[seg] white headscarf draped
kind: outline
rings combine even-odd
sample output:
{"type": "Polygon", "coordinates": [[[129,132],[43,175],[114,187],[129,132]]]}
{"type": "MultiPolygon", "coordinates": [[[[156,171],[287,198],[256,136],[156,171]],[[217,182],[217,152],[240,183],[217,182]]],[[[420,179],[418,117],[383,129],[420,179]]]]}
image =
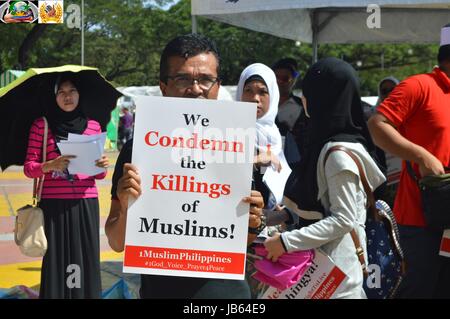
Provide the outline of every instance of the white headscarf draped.
{"type": "Polygon", "coordinates": [[[256,121],[256,147],[262,151],[267,151],[267,145],[270,144],[271,152],[279,157],[279,156],[282,151],[282,139],[278,128],[275,123],[275,119],[278,113],[279,91],[275,75],[271,69],[265,65],[260,63],[256,63],[250,65],[243,70],[240,77],[236,93],[236,100],[241,102],[244,87],[247,79],[254,75],[260,76],[265,82],[268,89],[270,100],[270,104],[268,112],[256,121]]]}

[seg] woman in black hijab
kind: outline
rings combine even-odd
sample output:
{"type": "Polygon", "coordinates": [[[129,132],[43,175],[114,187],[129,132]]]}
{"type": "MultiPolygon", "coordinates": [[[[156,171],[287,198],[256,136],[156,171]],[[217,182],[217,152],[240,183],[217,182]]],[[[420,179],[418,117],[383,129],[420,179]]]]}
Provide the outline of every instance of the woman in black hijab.
{"type": "Polygon", "coordinates": [[[89,176],[81,174],[69,174],[67,167],[74,156],[62,155],[58,148],[57,143],[68,138],[69,133],[88,135],[101,134],[101,128],[98,122],[87,118],[84,114],[80,102],[82,96],[75,75],[68,73],[63,73],[56,82],[52,100],[48,102],[45,117],[36,119],[31,127],[30,132],[27,154],[24,166],[25,175],[31,178],[44,178],[41,198],[39,205],[44,213],[44,227],[48,245],[42,264],[40,291],[40,298],[72,299],[91,298],[101,298],[99,223],[99,213],[98,192],[96,187],[95,180],[105,178],[109,160],[104,156],[97,160],[96,166],[104,168],[104,172],[94,176],[89,176]],[[42,154],[45,126],[45,118],[48,123],[48,131],[46,151],[46,161],[42,162],[42,154]]]}
{"type": "Polygon", "coordinates": [[[308,183],[301,183],[298,204],[301,209],[324,211],[317,199],[317,163],[323,146],[329,142],[345,142],[360,143],[375,161],[382,171],[386,170],[379,165],[374,145],[365,120],[359,90],[359,82],[355,70],[347,63],[336,58],[328,58],[322,60],[311,67],[305,77],[303,87],[303,101],[308,104],[305,108],[309,115],[311,128],[310,135],[310,151],[305,156],[300,169],[300,179],[308,183]]]}
{"type": "Polygon", "coordinates": [[[363,288],[363,274],[350,233],[354,228],[365,251],[366,238],[364,228],[366,217],[366,197],[355,162],[345,153],[341,151],[332,152],[324,164],[324,156],[330,148],[337,145],[344,146],[357,156],[364,168],[370,186],[373,191],[385,182],[385,178],[376,161],[375,149],[365,121],[359,91],[359,85],[355,70],[347,63],[335,58],[326,58],[313,65],[308,71],[303,82],[303,103],[306,113],[310,118],[310,137],[307,154],[304,154],[297,176],[298,181],[295,193],[291,198],[297,205],[300,210],[320,212],[324,218],[306,227],[274,236],[264,242],[269,253],[268,257],[275,261],[282,253],[317,248],[321,248],[347,276],[342,284],[341,289],[333,298],[366,298],[363,288]]]}
{"type": "Polygon", "coordinates": [[[61,140],[66,140],[69,133],[78,134],[83,134],[87,127],[88,120],[83,111],[82,102],[82,96],[80,93],[80,85],[76,77],[70,73],[63,73],[57,78],[54,89],[55,97],[47,105],[45,115],[48,121],[49,126],[58,142],[61,140]],[[64,97],[60,89],[60,85],[66,83],[70,83],[71,87],[69,89],[73,93],[78,92],[78,99],[77,103],[70,106],[68,102],[64,101],[64,97]]]}

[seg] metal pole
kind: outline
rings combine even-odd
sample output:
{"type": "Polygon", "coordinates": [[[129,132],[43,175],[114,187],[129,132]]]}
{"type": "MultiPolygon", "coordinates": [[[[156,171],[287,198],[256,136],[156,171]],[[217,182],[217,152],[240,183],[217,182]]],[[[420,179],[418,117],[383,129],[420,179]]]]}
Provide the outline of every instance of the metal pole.
{"type": "Polygon", "coordinates": [[[81,65],[84,66],[84,0],[81,0],[81,65]]]}
{"type": "Polygon", "coordinates": [[[314,31],[313,37],[313,41],[312,45],[313,47],[312,58],[312,62],[313,64],[317,62],[318,58],[318,44],[317,37],[314,31]]]}
{"type": "Polygon", "coordinates": [[[314,64],[318,59],[318,26],[317,15],[314,10],[312,13],[311,19],[312,21],[312,64],[314,64]]]}
{"type": "Polygon", "coordinates": [[[197,17],[194,15],[192,15],[191,18],[192,29],[192,33],[197,33],[198,29],[197,21],[197,17]]]}

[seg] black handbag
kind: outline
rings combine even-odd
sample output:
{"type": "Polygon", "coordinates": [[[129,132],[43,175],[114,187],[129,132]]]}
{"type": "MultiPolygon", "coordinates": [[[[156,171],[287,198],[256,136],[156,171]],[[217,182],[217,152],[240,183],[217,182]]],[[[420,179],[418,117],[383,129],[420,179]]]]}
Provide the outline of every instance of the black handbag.
{"type": "Polygon", "coordinates": [[[430,175],[419,179],[413,170],[410,162],[406,160],[406,167],[409,174],[416,182],[420,191],[422,199],[422,207],[426,223],[428,227],[438,229],[446,229],[450,228],[450,174],[438,175],[430,175]]]}

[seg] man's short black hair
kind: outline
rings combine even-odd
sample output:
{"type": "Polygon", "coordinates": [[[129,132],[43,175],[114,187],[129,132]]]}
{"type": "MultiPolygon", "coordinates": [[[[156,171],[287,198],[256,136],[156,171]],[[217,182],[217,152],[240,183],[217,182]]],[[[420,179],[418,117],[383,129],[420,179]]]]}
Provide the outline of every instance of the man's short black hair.
{"type": "Polygon", "coordinates": [[[196,56],[202,53],[211,53],[217,58],[217,73],[219,76],[220,68],[220,54],[214,41],[200,34],[192,33],[194,34],[188,34],[176,37],[169,42],[164,49],[160,61],[160,81],[167,83],[169,68],[168,62],[169,58],[174,56],[183,57],[186,59],[190,57],[196,56]]]}
{"type": "MultiPolygon", "coordinates": [[[[438,60],[439,64],[443,63],[444,62],[450,62],[450,44],[448,44],[446,45],[440,46],[438,56],[438,60]]],[[[450,28],[450,23],[446,25],[442,28],[450,28]]]]}
{"type": "Polygon", "coordinates": [[[283,69],[291,70],[290,71],[295,79],[296,76],[297,78],[298,72],[298,70],[297,72],[298,66],[296,60],[292,58],[284,58],[279,60],[272,66],[272,70],[283,69]]]}

